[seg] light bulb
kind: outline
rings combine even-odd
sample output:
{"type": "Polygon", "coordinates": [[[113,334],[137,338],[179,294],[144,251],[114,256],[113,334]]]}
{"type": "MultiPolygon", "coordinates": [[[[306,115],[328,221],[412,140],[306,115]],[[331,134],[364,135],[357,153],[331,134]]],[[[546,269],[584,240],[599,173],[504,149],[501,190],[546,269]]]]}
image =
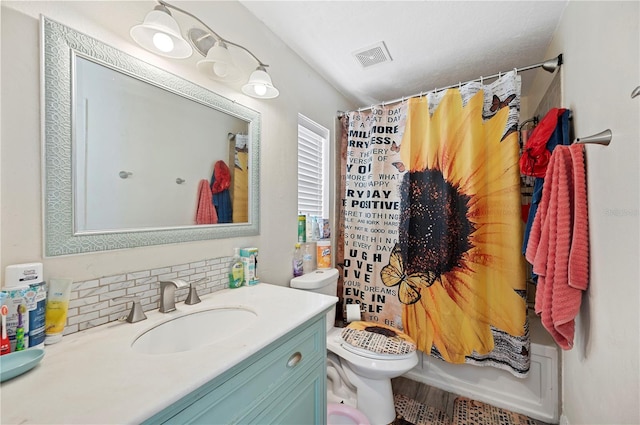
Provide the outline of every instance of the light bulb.
{"type": "Polygon", "coordinates": [[[171,52],[174,48],[174,43],[172,39],[167,35],[160,32],[156,32],[153,36],[152,40],[155,47],[159,50],[163,52],[171,52]]]}
{"type": "Polygon", "coordinates": [[[267,87],[263,84],[256,84],[254,87],[254,89],[255,93],[259,96],[261,96],[265,95],[267,91],[267,87]]]}
{"type": "Polygon", "coordinates": [[[219,77],[226,77],[228,72],[228,67],[227,63],[215,62],[213,66],[213,73],[219,77]]]}

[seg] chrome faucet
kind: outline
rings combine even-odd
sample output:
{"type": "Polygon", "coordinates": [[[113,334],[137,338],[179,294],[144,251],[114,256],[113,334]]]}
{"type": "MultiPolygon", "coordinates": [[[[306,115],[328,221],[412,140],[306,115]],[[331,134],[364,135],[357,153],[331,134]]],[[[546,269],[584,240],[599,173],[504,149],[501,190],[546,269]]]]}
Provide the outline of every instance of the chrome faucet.
{"type": "Polygon", "coordinates": [[[175,290],[181,288],[190,287],[184,280],[180,279],[173,279],[166,281],[160,281],[160,304],[159,311],[162,313],[167,313],[176,310],[175,303],[175,290]]]}

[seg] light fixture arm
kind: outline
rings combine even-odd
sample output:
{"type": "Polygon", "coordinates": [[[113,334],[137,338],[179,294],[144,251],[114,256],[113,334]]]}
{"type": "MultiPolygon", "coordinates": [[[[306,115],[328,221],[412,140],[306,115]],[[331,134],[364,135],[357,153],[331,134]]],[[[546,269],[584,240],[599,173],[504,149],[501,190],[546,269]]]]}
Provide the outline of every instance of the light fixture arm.
{"type": "Polygon", "coordinates": [[[223,43],[228,45],[232,45],[242,49],[255,59],[261,67],[268,67],[269,65],[265,64],[261,61],[249,50],[243,46],[225,39],[218,34],[199,18],[191,13],[185,10],[171,4],[163,0],[156,0],[161,6],[175,10],[189,16],[198,22],[211,33],[211,34],[218,42],[223,43]]]}

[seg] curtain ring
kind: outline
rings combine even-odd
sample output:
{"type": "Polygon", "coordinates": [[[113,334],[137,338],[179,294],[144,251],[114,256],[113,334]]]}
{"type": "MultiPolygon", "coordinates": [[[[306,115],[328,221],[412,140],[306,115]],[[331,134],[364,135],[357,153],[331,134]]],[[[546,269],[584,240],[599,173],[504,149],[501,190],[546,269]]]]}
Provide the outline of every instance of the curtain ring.
{"type": "Polygon", "coordinates": [[[517,77],[518,69],[514,67],[514,72],[517,77]]]}
{"type": "Polygon", "coordinates": [[[459,90],[461,90],[461,83],[459,80],[459,90]]]}
{"type": "Polygon", "coordinates": [[[501,77],[501,71],[499,71],[498,75],[498,79],[502,78],[501,77]]]}
{"type": "Polygon", "coordinates": [[[480,76],[480,82],[482,86],[483,84],[483,76],[480,76]]]}

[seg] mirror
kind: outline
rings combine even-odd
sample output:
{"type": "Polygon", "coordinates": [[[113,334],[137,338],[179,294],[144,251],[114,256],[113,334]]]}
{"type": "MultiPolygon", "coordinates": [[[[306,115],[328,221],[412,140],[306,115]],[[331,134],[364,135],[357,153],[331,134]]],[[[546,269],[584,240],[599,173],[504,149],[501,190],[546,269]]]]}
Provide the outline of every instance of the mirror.
{"type": "Polygon", "coordinates": [[[143,62],[84,34],[44,17],[42,17],[44,133],[44,255],[49,256],[258,234],[260,114],[177,76],[143,62]],[[212,198],[213,209],[208,202],[207,195],[212,198]]]}

